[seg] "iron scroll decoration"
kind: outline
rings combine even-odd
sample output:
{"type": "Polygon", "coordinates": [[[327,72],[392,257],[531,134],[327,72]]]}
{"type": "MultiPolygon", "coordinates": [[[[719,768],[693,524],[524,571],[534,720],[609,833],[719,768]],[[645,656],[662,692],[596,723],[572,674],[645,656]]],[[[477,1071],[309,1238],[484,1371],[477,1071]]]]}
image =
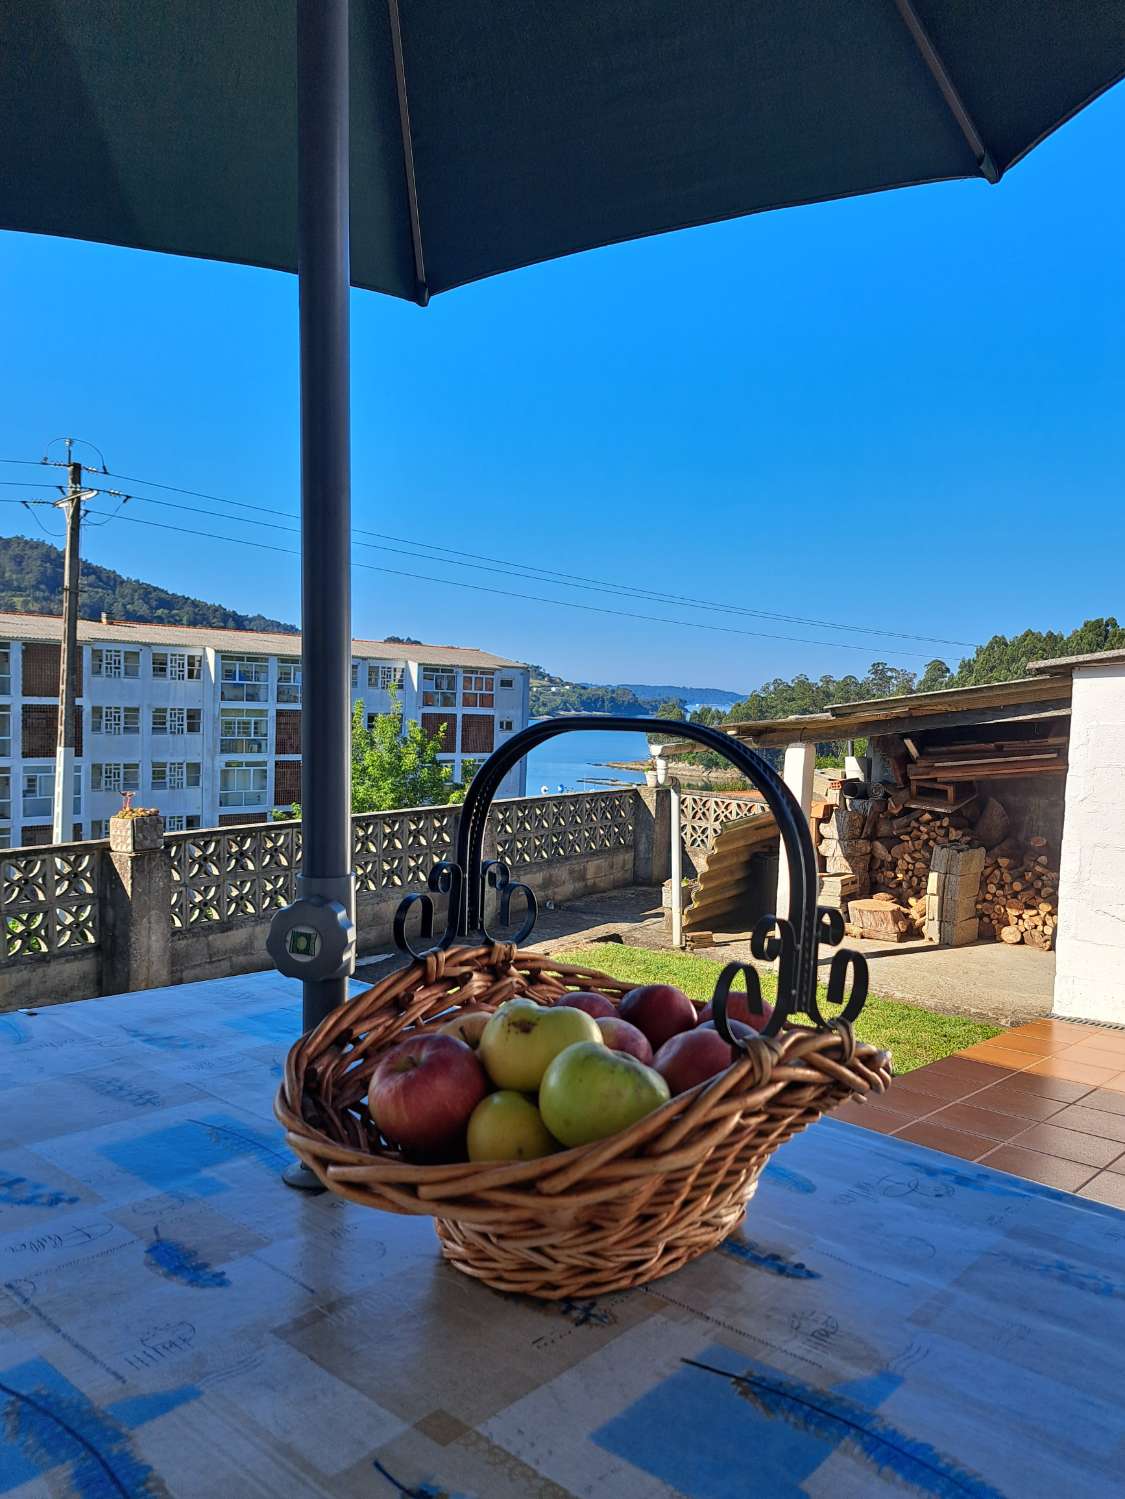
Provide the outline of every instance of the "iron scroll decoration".
{"type": "MultiPolygon", "coordinates": [[[[816,855],[805,818],[792,791],[760,755],[726,734],[705,725],[656,719],[578,715],[534,724],[510,738],[481,765],[468,790],[460,818],[455,860],[438,862],[431,872],[426,893],[409,893],[401,903],[394,919],[394,941],[400,950],[417,959],[459,943],[501,941],[519,946],[532,931],[538,911],[531,888],[513,881],[506,863],[482,858],[488,812],[503,778],[532,748],[567,732],[640,732],[658,740],[692,740],[724,757],[762,793],[778,827],[789,865],[789,909],[785,917],[770,914],[759,919],[751,935],[751,954],[761,961],[778,961],[778,980],[773,1012],[759,1034],[772,1037],[795,1014],[806,1014],[818,1028],[857,1019],[868,994],[867,960],[858,952],[842,949],[833,956],[827,983],[828,1018],[817,998],[817,962],[820,943],[838,948],[845,933],[840,911],[818,907],[816,855]],[[421,911],[420,938],[433,937],[435,893],[449,897],[445,930],[437,941],[417,949],[407,934],[406,923],[416,905],[421,911]],[[497,892],[499,922],[510,926],[513,899],[520,896],[525,908],[519,931],[499,936],[490,931],[485,914],[488,891],[497,892]]],[[[736,1051],[745,1048],[727,1024],[727,998],[736,979],[742,978],[751,1013],[765,1013],[757,971],[750,964],[730,963],[720,973],[712,1003],[716,1029],[736,1051]]]]}

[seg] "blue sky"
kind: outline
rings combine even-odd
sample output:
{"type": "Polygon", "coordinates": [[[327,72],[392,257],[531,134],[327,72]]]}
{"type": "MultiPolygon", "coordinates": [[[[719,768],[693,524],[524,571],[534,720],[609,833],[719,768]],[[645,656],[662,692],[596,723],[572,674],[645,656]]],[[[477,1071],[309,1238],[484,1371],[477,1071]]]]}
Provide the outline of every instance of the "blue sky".
{"type": "MultiPolygon", "coordinates": [[[[661,592],[840,623],[971,642],[1030,626],[1070,628],[1088,616],[1125,611],[1119,587],[1125,526],[1125,198],[1120,187],[1125,89],[1119,86],[1040,147],[995,188],[976,182],[929,187],[766,215],[581,255],[449,293],[424,310],[364,292],[353,294],[353,496],[357,527],[661,592]]],[[[295,546],[281,527],[298,503],[296,279],[284,275],[43,238],[0,233],[7,360],[0,414],[0,456],[38,458],[48,440],[68,431],[97,443],[114,471],[271,507],[252,524],[130,503],[122,515],[295,546]]],[[[732,616],[505,577],[367,550],[355,554],[368,563],[532,595],[518,600],[359,569],[354,576],[354,630],[488,647],[581,679],[682,682],[746,689],[777,674],[859,671],[877,657],[917,668],[934,653],[956,660],[957,647],[732,616]],[[756,638],[553,607],[547,598],[801,638],[810,643],[756,638]]],[[[233,606],[298,619],[298,559],[116,520],[86,530],[85,555],[123,572],[233,606]]],[[[27,511],[3,504],[0,532],[41,535],[27,511]]],[[[3,464],[0,479],[42,480],[43,473],[3,464]]],[[[223,512],[221,505],[150,490],[151,495],[223,512]]]]}

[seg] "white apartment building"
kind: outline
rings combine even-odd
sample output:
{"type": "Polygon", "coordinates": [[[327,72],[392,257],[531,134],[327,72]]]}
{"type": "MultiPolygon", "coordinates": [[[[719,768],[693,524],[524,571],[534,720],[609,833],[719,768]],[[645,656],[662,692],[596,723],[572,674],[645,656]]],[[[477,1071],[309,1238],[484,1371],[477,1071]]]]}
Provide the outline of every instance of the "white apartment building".
{"type": "MultiPolygon", "coordinates": [[[[169,831],[262,821],[300,800],[301,708],[300,636],[132,623],[81,621],[73,817],[74,840],[105,837],[109,817],[122,806],[122,791],[134,791],[136,805],[157,807],[169,831]]],[[[394,690],[404,717],[443,737],[443,758],[458,780],[466,762],[479,761],[528,722],[529,676],[527,666],[472,648],[354,640],[351,689],[370,717],[390,710],[394,690]]],[[[0,848],[50,843],[57,726],[61,619],[0,612],[0,848]]],[[[524,795],[527,773],[523,761],[504,779],[500,796],[524,795]]]]}

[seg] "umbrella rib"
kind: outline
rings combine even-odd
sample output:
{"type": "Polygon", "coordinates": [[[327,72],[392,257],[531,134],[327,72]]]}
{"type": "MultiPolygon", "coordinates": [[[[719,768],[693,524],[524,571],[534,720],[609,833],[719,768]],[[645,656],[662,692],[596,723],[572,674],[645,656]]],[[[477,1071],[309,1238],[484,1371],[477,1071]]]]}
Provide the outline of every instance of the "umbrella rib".
{"type": "Polygon", "coordinates": [[[981,174],[990,184],[998,182],[1001,175],[943,61],[917,13],[911,0],[893,0],[921,55],[939,88],[945,101],[973,154],[981,174]]]}
{"type": "Polygon", "coordinates": [[[400,123],[416,285],[416,301],[422,306],[428,305],[429,295],[423,253],[410,113],[406,84],[400,13],[398,0],[388,0],[388,9],[400,123]]]}

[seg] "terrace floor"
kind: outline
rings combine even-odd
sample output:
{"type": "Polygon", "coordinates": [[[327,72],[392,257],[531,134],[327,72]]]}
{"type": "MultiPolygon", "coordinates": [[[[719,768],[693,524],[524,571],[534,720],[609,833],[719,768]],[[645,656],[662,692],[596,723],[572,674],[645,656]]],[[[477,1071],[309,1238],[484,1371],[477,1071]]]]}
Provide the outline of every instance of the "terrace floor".
{"type": "MultiPolygon", "coordinates": [[[[642,1291],[548,1304],[494,1293],[443,1264],[430,1223],[288,1191],[278,1179],[288,1159],[270,1108],[285,1052],[299,1028],[297,986],[269,973],[0,1016],[0,1495],[14,1499],[172,1496],[176,1499],[389,1499],[406,1494],[460,1499],[743,1499],[744,1495],[1118,1494],[1122,1456],[1119,1397],[1125,1373],[1125,1289],[1119,1271],[1125,1214],[898,1138],[826,1119],[785,1145],[764,1173],[743,1225],[717,1250],[642,1291]]],[[[1050,1052],[1023,1065],[1023,1055],[957,1063],[1055,1081],[1050,1052]]]]}
{"type": "Polygon", "coordinates": [[[1041,1018],[896,1079],[888,1095],[864,1103],[845,1105],[837,1117],[889,1135],[1125,1209],[1125,1030],[1041,1018]]]}
{"type": "MultiPolygon", "coordinates": [[[[946,1013],[953,1013],[1010,1025],[1048,1015],[1052,1006],[1055,954],[987,941],[960,948],[942,948],[923,942],[883,943],[848,939],[846,945],[862,952],[868,961],[872,991],[886,998],[901,999],[946,1013]]],[[[582,898],[553,910],[541,909],[530,946],[547,952],[557,948],[561,938],[573,938],[575,945],[617,935],[629,944],[656,949],[671,948],[663,920],[660,889],[634,886],[582,898]]],[[[753,961],[746,933],[714,933],[714,945],[697,949],[697,955],[720,963],[753,961]]],[[[821,949],[821,976],[826,980],[833,950],[821,949]]]]}

